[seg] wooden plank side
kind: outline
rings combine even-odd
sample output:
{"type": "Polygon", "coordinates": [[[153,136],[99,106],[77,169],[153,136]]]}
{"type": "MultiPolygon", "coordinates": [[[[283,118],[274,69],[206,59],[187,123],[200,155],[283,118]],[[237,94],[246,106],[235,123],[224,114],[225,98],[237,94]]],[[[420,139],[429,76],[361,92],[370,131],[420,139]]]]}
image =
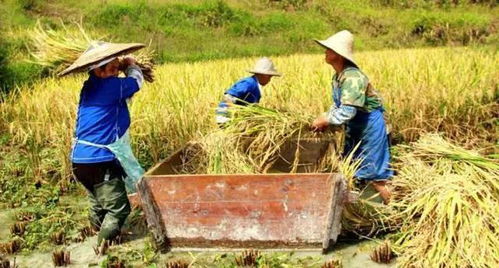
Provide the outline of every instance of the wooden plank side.
{"type": "Polygon", "coordinates": [[[344,178],[341,174],[336,174],[330,178],[330,182],[329,184],[332,190],[329,205],[329,211],[326,223],[325,234],[324,234],[322,247],[325,253],[332,245],[336,243],[338,237],[341,231],[341,217],[344,204],[346,197],[346,182],[344,178]]]}
{"type": "MultiPolygon", "coordinates": [[[[161,216],[161,220],[164,224],[164,234],[168,233],[169,239],[173,242],[177,241],[181,242],[203,244],[209,241],[215,241],[214,246],[222,244],[239,244],[246,241],[256,244],[307,245],[322,243],[324,232],[324,224],[327,219],[330,209],[327,204],[331,203],[331,187],[326,187],[329,174],[269,174],[265,175],[198,175],[152,176],[147,179],[148,189],[152,189],[149,198],[155,201],[157,206],[157,212],[154,207],[147,210],[161,216]]],[[[159,220],[153,216],[151,222],[158,224],[159,220]]]]}
{"type": "Polygon", "coordinates": [[[147,177],[142,177],[138,183],[137,188],[141,201],[141,206],[145,213],[148,226],[152,233],[157,246],[159,248],[163,250],[169,250],[171,246],[168,239],[164,223],[161,216],[160,211],[155,200],[154,199],[148,184],[147,183],[147,177]]]}

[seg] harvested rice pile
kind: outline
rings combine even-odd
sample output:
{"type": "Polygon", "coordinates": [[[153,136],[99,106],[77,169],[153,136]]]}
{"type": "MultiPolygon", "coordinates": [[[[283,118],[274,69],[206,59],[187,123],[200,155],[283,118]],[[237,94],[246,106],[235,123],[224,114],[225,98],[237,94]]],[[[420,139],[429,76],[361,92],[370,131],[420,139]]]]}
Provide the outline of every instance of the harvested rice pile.
{"type": "Polygon", "coordinates": [[[499,164],[497,160],[484,157],[476,153],[454,145],[437,135],[431,134],[422,137],[418,142],[402,147],[403,151],[398,167],[399,175],[393,180],[395,197],[390,206],[397,212],[391,215],[391,222],[398,224],[399,232],[395,236],[395,245],[400,256],[397,262],[399,267],[493,267],[499,263],[499,164]]]}
{"type": "MultiPolygon", "coordinates": [[[[297,140],[304,139],[330,139],[334,143],[325,154],[321,162],[317,167],[317,171],[331,172],[333,168],[337,168],[337,155],[334,149],[340,147],[341,139],[340,132],[331,132],[319,134],[313,134],[308,127],[314,116],[296,116],[296,114],[265,108],[258,105],[236,106],[231,107],[231,121],[220,130],[207,134],[192,144],[188,149],[193,156],[190,162],[186,167],[185,173],[212,174],[243,174],[266,173],[278,157],[283,145],[293,139],[297,140]]],[[[299,163],[289,163],[293,173],[299,163]]],[[[299,145],[294,155],[297,160],[300,153],[299,145]]]]}

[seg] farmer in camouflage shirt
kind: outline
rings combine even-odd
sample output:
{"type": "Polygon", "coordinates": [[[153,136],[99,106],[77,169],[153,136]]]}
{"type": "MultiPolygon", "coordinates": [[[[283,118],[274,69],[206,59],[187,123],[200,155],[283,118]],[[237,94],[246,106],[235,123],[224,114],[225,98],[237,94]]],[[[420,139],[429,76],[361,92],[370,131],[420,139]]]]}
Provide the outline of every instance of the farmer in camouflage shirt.
{"type": "Polygon", "coordinates": [[[326,114],[317,118],[312,125],[313,131],[323,131],[330,125],[346,125],[346,133],[344,155],[353,154],[353,159],[360,159],[362,162],[355,175],[356,179],[372,182],[373,187],[378,191],[385,203],[389,203],[390,193],[385,182],[393,177],[393,172],[390,168],[390,156],[386,125],[383,115],[383,108],[381,98],[370,83],[366,75],[360,71],[353,58],[353,35],[349,32],[344,30],[323,41],[315,40],[322,46],[326,48],[326,62],[334,68],[336,73],[333,77],[332,85],[333,89],[333,100],[334,104],[326,114]]]}

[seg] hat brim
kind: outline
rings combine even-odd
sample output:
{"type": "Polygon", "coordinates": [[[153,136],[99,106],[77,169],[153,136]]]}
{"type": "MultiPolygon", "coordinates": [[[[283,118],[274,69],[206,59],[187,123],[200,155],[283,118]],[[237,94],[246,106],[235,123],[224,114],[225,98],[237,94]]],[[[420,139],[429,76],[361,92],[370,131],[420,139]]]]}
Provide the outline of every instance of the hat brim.
{"type": "Polygon", "coordinates": [[[277,72],[267,72],[252,70],[246,70],[250,73],[257,74],[261,74],[275,76],[281,76],[283,75],[277,72]]]}
{"type": "Polygon", "coordinates": [[[75,73],[79,72],[86,71],[88,67],[95,64],[95,63],[115,57],[119,57],[120,56],[129,54],[134,52],[145,47],[145,45],[140,43],[131,43],[129,44],[119,44],[122,46],[105,51],[96,55],[90,59],[86,59],[82,60],[83,54],[71,65],[67,68],[59,73],[58,72],[58,76],[61,77],[67,75],[71,73],[75,73]]]}
{"type": "Polygon", "coordinates": [[[322,40],[314,39],[315,42],[321,46],[327,49],[331,49],[332,50],[339,55],[346,59],[352,63],[356,66],[358,67],[357,63],[352,59],[351,58],[344,55],[342,53],[337,51],[338,50],[326,44],[324,40],[322,40]]]}

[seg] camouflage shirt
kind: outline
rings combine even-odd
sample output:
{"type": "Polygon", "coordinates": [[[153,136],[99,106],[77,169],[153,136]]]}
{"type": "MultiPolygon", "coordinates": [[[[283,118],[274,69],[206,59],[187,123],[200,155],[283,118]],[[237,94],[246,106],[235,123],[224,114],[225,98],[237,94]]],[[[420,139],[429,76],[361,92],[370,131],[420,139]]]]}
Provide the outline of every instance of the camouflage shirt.
{"type": "Polygon", "coordinates": [[[333,76],[333,95],[336,106],[345,105],[353,106],[364,112],[370,112],[382,106],[382,101],[380,96],[369,81],[368,77],[355,67],[348,67],[340,73],[333,76]]]}

